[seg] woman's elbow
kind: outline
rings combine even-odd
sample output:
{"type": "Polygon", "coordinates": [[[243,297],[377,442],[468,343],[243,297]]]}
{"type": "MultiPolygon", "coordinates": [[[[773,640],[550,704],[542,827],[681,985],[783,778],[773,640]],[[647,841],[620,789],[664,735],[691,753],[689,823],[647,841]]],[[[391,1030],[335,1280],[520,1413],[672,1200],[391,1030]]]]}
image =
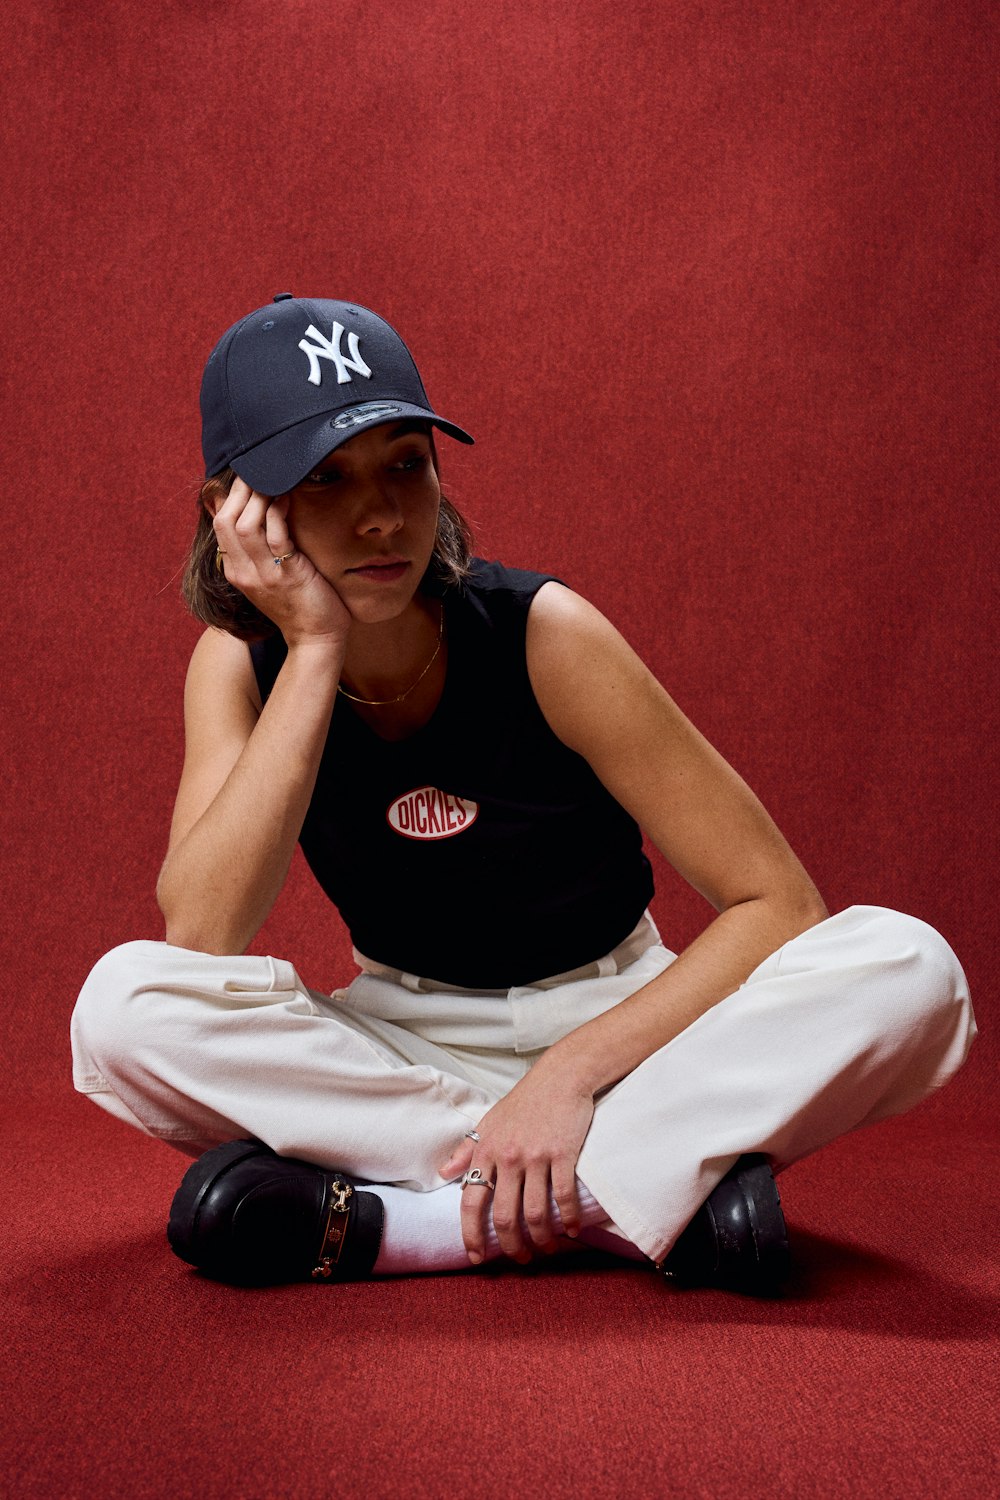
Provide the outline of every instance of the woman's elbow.
{"type": "Polygon", "coordinates": [[[830,913],[817,887],[807,878],[805,883],[782,895],[779,903],[787,911],[790,924],[796,929],[793,935],[797,936],[815,926],[829,917],[830,913]]]}
{"type": "Polygon", "coordinates": [[[816,886],[807,878],[803,881],[798,881],[794,884],[777,886],[769,890],[762,890],[737,902],[730,902],[725,905],[740,905],[750,901],[763,903],[761,910],[769,910],[780,929],[788,935],[782,941],[787,941],[817,925],[828,918],[830,913],[816,886]]]}
{"type": "Polygon", "coordinates": [[[254,932],[246,933],[220,918],[221,914],[196,897],[191,890],[178,890],[168,874],[165,866],[157,882],[156,900],[164,922],[164,940],[168,945],[192,951],[220,956],[244,953],[254,932]]]}

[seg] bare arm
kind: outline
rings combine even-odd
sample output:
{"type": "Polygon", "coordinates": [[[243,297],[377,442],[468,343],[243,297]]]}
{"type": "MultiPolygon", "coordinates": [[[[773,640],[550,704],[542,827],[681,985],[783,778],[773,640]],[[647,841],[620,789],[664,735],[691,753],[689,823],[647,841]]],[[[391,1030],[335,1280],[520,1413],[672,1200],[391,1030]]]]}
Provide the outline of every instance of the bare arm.
{"type": "Polygon", "coordinates": [[[256,686],[247,645],[212,629],[202,637],[192,657],[185,690],[185,765],[176,802],[168,851],[157,885],[157,898],[166,922],[166,940],[173,945],[219,954],[243,952],[267,916],[282,888],[312,792],[331,716],[342,659],[342,649],[325,642],[292,645],[262,713],[255,703],[256,686]]]}
{"type": "Polygon", "coordinates": [[[169,944],[222,955],[243,952],[268,914],[284,881],[313,790],[333,708],[351,618],[337,593],[299,549],[276,569],[273,558],[293,551],[286,523],[287,501],[259,496],[238,479],[214,518],[227,578],[280,627],[289,650],[266,706],[261,706],[247,645],[218,630],[207,630],[193,653],[185,689],[185,762],[174,811],[168,850],[156,891],[169,944]]]}
{"type": "MultiPolygon", "coordinates": [[[[678,872],[714,906],[719,915],[662,974],[602,1016],[585,1023],[547,1050],[527,1076],[479,1122],[481,1144],[463,1143],[441,1170],[452,1178],[473,1163],[496,1182],[492,1217],[504,1252],[523,1260],[528,1252],[520,1227],[522,1214],[533,1246],[551,1241],[550,1188],[571,1233],[579,1224],[574,1167],[593,1114],[594,1095],[621,1079],[720,1000],[734,992],[767,955],[829,914],[815,886],[753,792],[688,720],[623,639],[597,610],[558,584],[546,584],[536,597],[528,618],[527,665],[538,703],[555,734],[585,758],[614,797],[633,815],[678,872]]],[[[466,1194],[462,1209],[465,1243],[474,1262],[483,1255],[483,1194],[466,1194]]]]}
{"type": "Polygon", "coordinates": [[[565,743],[582,754],[615,797],[634,816],[675,869],[720,913],[662,975],[603,1017],[582,1026],[550,1050],[545,1060],[592,1094],[618,1081],[722,998],[735,991],[766,956],[829,914],[817,889],[755,794],[692,724],[605,618],[585,601],[557,585],[546,586],[529,618],[529,668],[538,701],[551,727],[565,743]]]}

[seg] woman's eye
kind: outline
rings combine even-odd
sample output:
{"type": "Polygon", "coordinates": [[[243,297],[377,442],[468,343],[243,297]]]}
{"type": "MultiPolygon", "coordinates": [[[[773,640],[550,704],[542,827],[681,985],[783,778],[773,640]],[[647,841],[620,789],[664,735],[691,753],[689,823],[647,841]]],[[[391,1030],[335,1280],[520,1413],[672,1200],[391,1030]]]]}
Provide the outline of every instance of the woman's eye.
{"type": "MultiPolygon", "coordinates": [[[[320,469],[309,472],[301,483],[317,487],[328,487],[340,481],[342,477],[341,471],[337,469],[320,469]]],[[[421,471],[429,462],[429,454],[412,454],[390,465],[392,472],[415,473],[421,471]]]]}

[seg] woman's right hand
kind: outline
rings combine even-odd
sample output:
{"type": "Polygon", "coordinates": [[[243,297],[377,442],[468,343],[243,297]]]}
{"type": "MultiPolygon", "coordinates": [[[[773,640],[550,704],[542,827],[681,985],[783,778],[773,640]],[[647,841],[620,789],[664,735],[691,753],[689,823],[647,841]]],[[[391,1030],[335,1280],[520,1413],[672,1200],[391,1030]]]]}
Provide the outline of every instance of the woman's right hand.
{"type": "Polygon", "coordinates": [[[273,499],[255,492],[237,476],[227,497],[216,511],[213,525],[227,580],[278,627],[288,646],[314,639],[346,640],[352,616],[337,593],[305,553],[296,548],[287,527],[288,495],[273,499]],[[293,554],[277,567],[274,560],[288,553],[293,554]]]}

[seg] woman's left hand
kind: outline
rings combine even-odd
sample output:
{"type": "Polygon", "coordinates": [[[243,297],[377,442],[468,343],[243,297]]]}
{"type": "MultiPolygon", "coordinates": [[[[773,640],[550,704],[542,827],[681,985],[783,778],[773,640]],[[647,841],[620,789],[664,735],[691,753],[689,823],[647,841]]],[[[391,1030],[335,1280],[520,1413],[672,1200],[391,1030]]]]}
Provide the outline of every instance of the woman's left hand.
{"type": "Polygon", "coordinates": [[[443,1178],[452,1179],[473,1168],[479,1168],[484,1182],[496,1182],[495,1191],[471,1184],[462,1193],[462,1227],[465,1246],[473,1265],[485,1259],[487,1211],[492,1201],[494,1224],[502,1252],[523,1264],[531,1259],[531,1252],[553,1244],[558,1232],[552,1221],[550,1193],[554,1196],[565,1233],[575,1236],[580,1226],[580,1211],[576,1188],[576,1163],[593,1116],[594,1102],[592,1094],[575,1086],[555,1069],[546,1068],[544,1058],[477,1123],[478,1143],[466,1138],[440,1170],[443,1178]]]}

